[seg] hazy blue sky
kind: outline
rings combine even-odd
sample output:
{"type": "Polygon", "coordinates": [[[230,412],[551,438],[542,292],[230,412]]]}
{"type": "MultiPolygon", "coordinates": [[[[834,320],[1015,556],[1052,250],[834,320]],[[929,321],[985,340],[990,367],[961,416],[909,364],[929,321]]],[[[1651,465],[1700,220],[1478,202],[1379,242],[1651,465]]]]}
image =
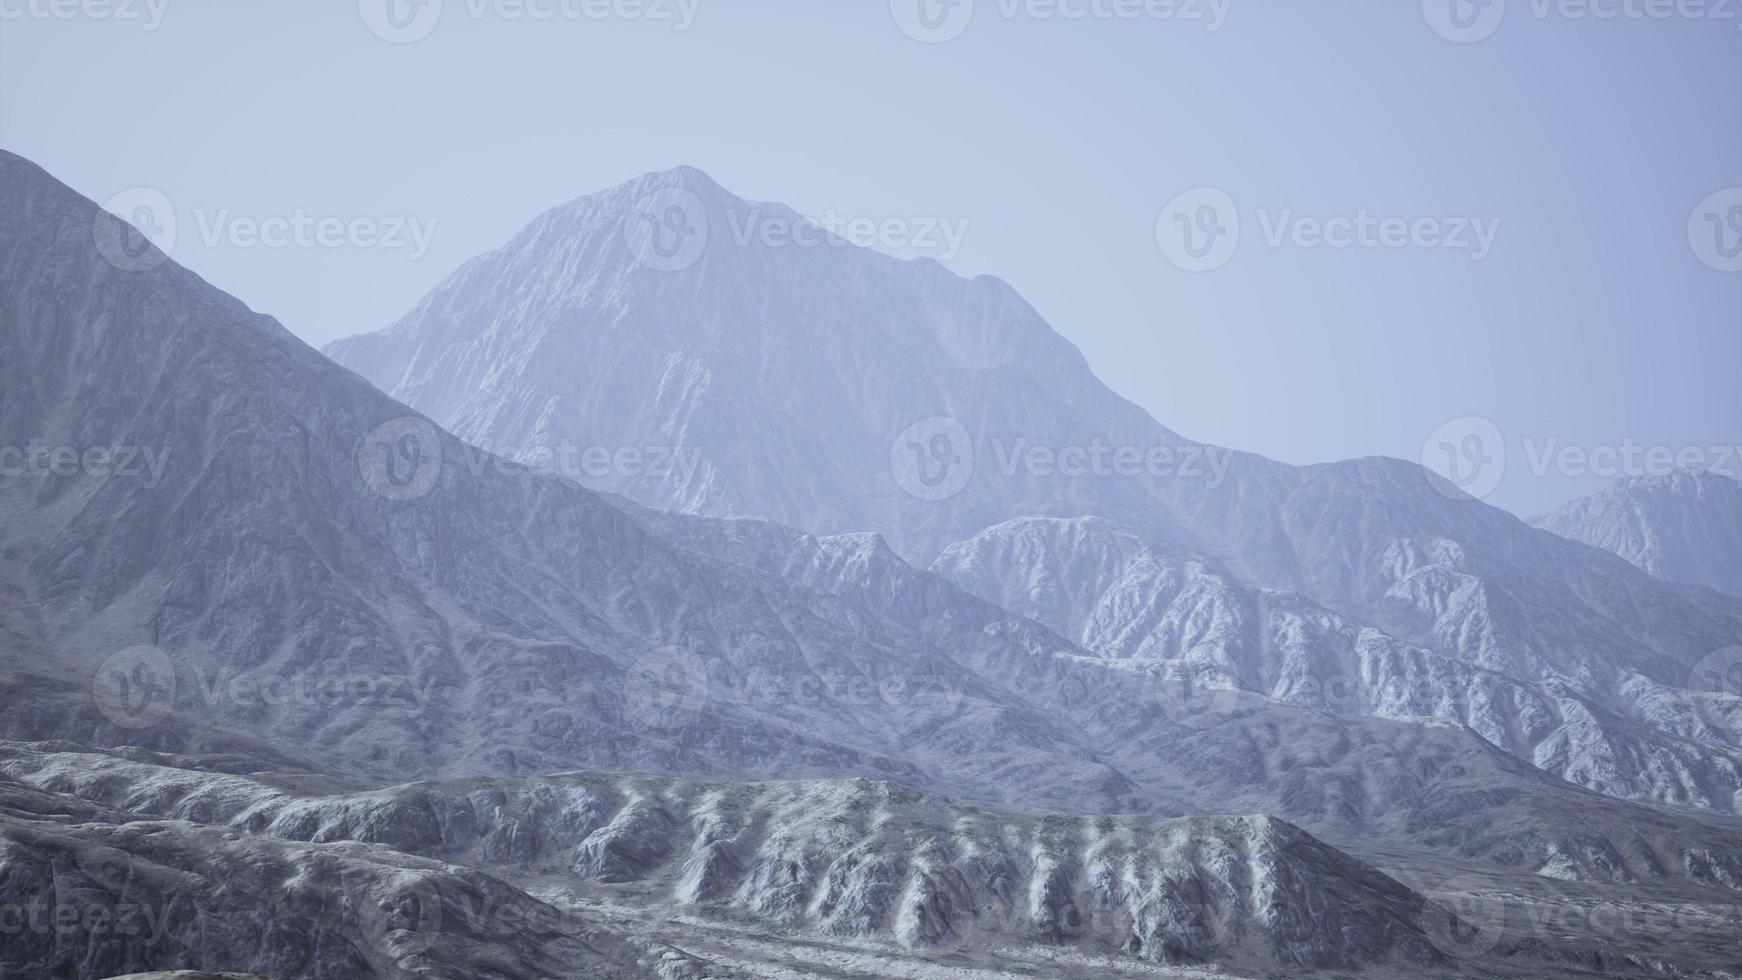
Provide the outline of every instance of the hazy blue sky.
{"type": "MultiPolygon", "coordinates": [[[[1218,30],[1189,10],[1161,16],[1062,18],[1041,1],[978,0],[958,37],[926,44],[902,32],[918,0],[694,0],[686,30],[678,0],[639,16],[562,16],[535,20],[517,0],[450,0],[423,40],[389,44],[366,27],[367,0],[105,0],[0,0],[0,145],[26,155],[95,200],[141,185],[163,191],[178,215],[176,258],[314,343],[386,325],[466,257],[498,245],[543,208],[654,169],[690,162],[742,196],[785,201],[813,217],[942,218],[966,230],[952,268],[1007,278],[1074,342],[1110,385],[1186,435],[1302,463],[1375,453],[1417,459],[1442,423],[1469,415],[1493,420],[1508,457],[1493,503],[1530,513],[1607,481],[1565,464],[1537,476],[1531,457],[1553,446],[1734,446],[1742,442],[1742,274],[1709,268],[1690,241],[1690,218],[1717,266],[1742,234],[1694,214],[1708,194],[1742,185],[1742,21],[1739,16],[1599,19],[1531,0],[1508,0],[1493,35],[1469,44],[1442,37],[1443,0],[1226,0],[1218,30]],[[251,247],[235,239],[237,223],[296,216],[415,219],[432,232],[427,248],[251,247]],[[1158,243],[1180,232],[1163,206],[1201,186],[1221,189],[1239,213],[1239,248],[1214,271],[1184,272],[1158,243]],[[1313,247],[1311,219],[1364,213],[1451,239],[1449,247],[1313,247]],[[1471,219],[1494,234],[1484,256],[1475,236],[1448,219],[1471,219]],[[74,19],[55,17],[50,2],[75,3],[74,19]]],[[[1742,199],[1720,198],[1708,211],[1742,221],[1742,199]]],[[[1463,446],[1468,423],[1438,439],[1463,446]]],[[[1198,221],[1202,194],[1180,203],[1198,221]]]]}

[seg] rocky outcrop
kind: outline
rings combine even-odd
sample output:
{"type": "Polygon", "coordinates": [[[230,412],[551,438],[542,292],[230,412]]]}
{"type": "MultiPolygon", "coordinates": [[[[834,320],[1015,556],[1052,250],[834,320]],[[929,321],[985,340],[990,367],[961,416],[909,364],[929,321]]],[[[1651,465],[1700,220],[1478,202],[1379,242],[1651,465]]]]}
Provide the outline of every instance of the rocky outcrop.
{"type": "Polygon", "coordinates": [[[85,808],[72,823],[63,799],[0,785],[0,895],[4,896],[6,939],[0,946],[0,976],[94,978],[157,970],[219,971],[263,974],[278,980],[421,977],[472,980],[483,976],[652,978],[650,965],[664,951],[639,948],[486,875],[380,847],[352,843],[310,844],[175,821],[128,821],[102,807],[85,808]]]}
{"type": "MultiPolygon", "coordinates": [[[[103,830],[99,839],[138,857],[160,836],[171,844],[161,863],[183,868],[203,841],[212,849],[202,866],[214,869],[245,854],[282,855],[281,873],[299,872],[313,890],[334,853],[433,876],[437,866],[396,853],[486,866],[549,884],[554,873],[565,877],[569,894],[643,907],[758,919],[780,929],[939,951],[1032,942],[1163,964],[1247,962],[1310,969],[1388,962],[1429,964],[1439,957],[1420,932],[1421,896],[1283,821],[1265,818],[1034,817],[966,807],[891,784],[865,780],[716,785],[580,774],[537,780],[477,780],[326,798],[301,798],[240,777],[164,772],[87,758],[89,779],[46,777],[33,782],[65,792],[113,796],[139,815],[157,810],[200,817],[209,827],[141,822],[103,830]]],[[[511,894],[471,894],[494,885],[444,864],[440,887],[421,877],[411,883],[447,903],[524,901],[511,894]]],[[[231,964],[301,976],[314,969],[303,963],[266,964],[242,957],[231,964]]],[[[341,864],[333,880],[374,889],[376,880],[341,864]]],[[[206,921],[191,913],[175,920],[178,936],[206,921]]],[[[304,929],[318,929],[322,906],[309,904],[304,929]]],[[[70,775],[70,770],[38,756],[29,763],[70,775]]],[[[173,963],[133,955],[119,966],[173,963]]],[[[319,892],[335,903],[351,891],[319,892]]],[[[249,908],[246,899],[231,903],[231,915],[249,908]]],[[[274,872],[262,870],[255,880],[264,888],[274,872]]],[[[266,941],[249,933],[244,950],[266,941]]],[[[114,810],[90,801],[91,815],[114,810]]]]}
{"type": "Polygon", "coordinates": [[[1532,521],[1539,528],[1616,554],[1646,572],[1672,582],[1706,587],[1733,595],[1742,595],[1742,483],[1731,476],[1700,470],[1682,470],[1671,474],[1622,478],[1598,493],[1573,500],[1532,521]]]}

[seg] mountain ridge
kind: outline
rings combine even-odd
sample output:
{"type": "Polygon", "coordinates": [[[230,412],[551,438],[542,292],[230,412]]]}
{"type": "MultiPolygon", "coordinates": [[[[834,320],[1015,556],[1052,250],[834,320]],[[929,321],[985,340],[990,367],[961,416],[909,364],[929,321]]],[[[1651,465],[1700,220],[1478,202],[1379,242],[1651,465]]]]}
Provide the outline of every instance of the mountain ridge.
{"type": "MultiPolygon", "coordinates": [[[[936,264],[904,262],[865,249],[777,247],[720,232],[757,208],[712,183],[688,200],[690,173],[657,172],[551,211],[498,249],[469,263],[388,329],[328,345],[327,354],[471,440],[543,466],[559,446],[679,447],[701,462],[686,475],[615,471],[564,474],[652,508],[714,517],[766,519],[821,536],[874,531],[919,568],[992,527],[1023,519],[1110,519],[1170,559],[1207,564],[1247,587],[1297,594],[1350,622],[1524,684],[1568,684],[1596,708],[1581,728],[1615,730],[1611,717],[1661,730],[1662,745],[1682,739],[1697,708],[1682,694],[1699,663],[1742,638],[1742,602],[1660,583],[1601,552],[1544,533],[1460,493],[1416,464],[1378,457],[1297,467],[1184,439],[1099,383],[1078,351],[1002,281],[962,280],[936,264]],[[661,214],[702,233],[684,263],[648,261],[632,228],[661,214]]],[[[1733,731],[1665,766],[1720,774],[1714,787],[1742,783],[1733,731]]],[[[1643,785],[1616,790],[1662,801],[1735,808],[1736,787],[1696,792],[1643,785]]],[[[1539,752],[1515,737],[1506,741],[1528,761],[1574,772],[1565,752],[1539,752]]]]}
{"type": "Polygon", "coordinates": [[[1742,483],[1727,475],[1701,470],[1680,470],[1669,474],[1620,478],[1599,492],[1570,501],[1532,521],[1532,525],[1618,555],[1645,572],[1675,583],[1708,587],[1733,596],[1742,595],[1742,483]]]}

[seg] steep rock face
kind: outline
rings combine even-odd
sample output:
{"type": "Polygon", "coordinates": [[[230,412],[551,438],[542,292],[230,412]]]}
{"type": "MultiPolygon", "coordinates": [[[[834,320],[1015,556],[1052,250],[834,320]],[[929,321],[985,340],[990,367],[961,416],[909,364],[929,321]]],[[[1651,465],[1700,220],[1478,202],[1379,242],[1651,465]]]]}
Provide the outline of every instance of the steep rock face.
{"type": "Polygon", "coordinates": [[[1528,680],[1437,654],[1370,628],[1361,628],[1298,594],[1248,588],[1214,565],[1162,555],[1140,537],[1099,518],[1031,518],[1006,522],[944,549],[932,569],[971,593],[1039,622],[1107,658],[1139,661],[1178,660],[1216,672],[1228,685],[1320,711],[1403,719],[1431,717],[1468,726],[1490,742],[1563,778],[1616,795],[1734,810],[1742,787],[1742,704],[1728,692],[1690,692],[1637,677],[1617,696],[1586,696],[1574,680],[1550,671],[1550,680],[1528,680]]]}
{"type": "MultiPolygon", "coordinates": [[[[1629,787],[1624,767],[1593,762],[1623,750],[1604,743],[1611,726],[1560,727],[1567,740],[1591,730],[1598,741],[1541,754],[1535,736],[1505,740],[1528,761],[1563,759],[1556,770],[1617,793],[1724,810],[1735,806],[1727,744],[1665,748],[1672,741],[1709,736],[1653,714],[1639,697],[1687,687],[1695,664],[1742,639],[1742,601],[1672,587],[1592,549],[1541,533],[1397,460],[1369,459],[1298,468],[1182,439],[1103,387],[1078,354],[1003,282],[958,279],[933,262],[901,262],[859,248],[778,246],[742,229],[797,220],[787,208],[739,200],[696,171],[679,167],[550,210],[500,249],[471,261],[387,330],[331,344],[328,354],[469,439],[654,507],[698,514],[766,518],[825,536],[876,531],[900,557],[927,566],[948,548],[1013,519],[1098,517],[1112,522],[1182,569],[1211,568],[1249,587],[1296,594],[1350,622],[1469,666],[1527,683],[1562,683],[1592,711],[1652,727],[1659,773],[1629,787]],[[651,211],[683,216],[694,247],[669,265],[646,254],[642,230],[651,211]],[[563,452],[672,449],[690,466],[562,465],[563,452]],[[1661,775],[1686,764],[1693,777],[1661,775]]],[[[1089,603],[1079,582],[1024,609],[1077,642],[1088,642],[1062,607],[1101,617],[1098,649],[1144,648],[1150,657],[1191,658],[1180,623],[1133,624],[1123,617],[1157,611],[1140,592],[1099,588],[1089,603]]],[[[1073,580],[1120,556],[1093,550],[1070,561],[1073,580]]],[[[1497,723],[1534,731],[1541,719],[1526,716],[1497,723]]],[[[1455,676],[1428,698],[1456,700],[1455,676]]],[[[1022,592],[1018,579],[979,594],[1022,592]]]]}
{"type": "MultiPolygon", "coordinates": [[[[217,728],[321,757],[331,768],[376,776],[555,770],[583,766],[758,776],[862,773],[985,786],[984,775],[921,771],[912,759],[929,744],[938,766],[1026,767],[1060,794],[1118,804],[1134,795],[1128,783],[1052,721],[981,682],[964,687],[962,668],[834,596],[711,558],[685,545],[681,526],[658,531],[614,501],[467,447],[169,261],[141,273],[112,267],[92,244],[92,229],[119,224],[23,160],[5,156],[0,215],[0,443],[154,448],[167,463],[149,480],[84,470],[0,478],[0,545],[7,657],[21,685],[50,667],[86,693],[82,709],[67,715],[36,705],[6,722],[13,734],[187,751],[187,732],[217,728]],[[881,690],[917,678],[946,695],[889,709],[881,690]],[[693,704],[682,695],[689,682],[716,682],[724,693],[693,704]],[[129,725],[92,709],[92,694],[104,691],[129,725]]],[[[955,650],[1000,644],[998,632],[939,624],[929,635],[955,650]]],[[[1027,623],[1014,630],[1060,651],[1070,645],[1027,623]]]]}
{"type": "MultiPolygon", "coordinates": [[[[142,849],[129,835],[164,835],[174,843],[174,866],[190,860],[195,840],[222,840],[205,859],[215,865],[233,858],[225,851],[284,852],[312,889],[323,880],[326,854],[383,855],[405,867],[432,868],[398,852],[495,864],[511,874],[567,875],[570,890],[650,907],[671,906],[758,917],[782,928],[924,948],[984,949],[989,943],[1038,942],[1165,963],[1254,961],[1303,968],[1439,961],[1420,931],[1421,897],[1287,823],[1266,818],[1032,817],[966,807],[890,784],[867,781],[695,785],[646,777],[577,774],[533,780],[424,784],[358,796],[299,797],[241,777],[159,770],[87,756],[82,773],[68,758],[34,757],[39,773],[25,779],[85,799],[82,793],[113,794],[133,813],[169,812],[248,835],[157,823],[128,824],[103,833],[131,854],[142,849]],[[342,841],[367,842],[395,849],[344,851],[342,841]],[[316,842],[299,850],[276,840],[316,842]]],[[[288,977],[311,972],[301,963],[270,964],[288,977]]],[[[419,879],[413,897],[430,898],[442,888],[419,879]]],[[[549,933],[525,938],[535,948],[555,940],[549,933]]],[[[226,964],[264,966],[240,954],[226,964]]]]}
{"type": "MultiPolygon", "coordinates": [[[[1020,910],[1007,936],[1050,943],[1114,944],[1157,963],[1215,951],[1215,908],[1252,913],[1253,962],[1347,964],[1412,948],[1369,932],[1322,929],[1273,851],[1300,870],[1306,852],[1266,817],[1235,825],[1132,817],[1166,853],[1111,848],[1112,865],[1092,860],[1098,834],[1017,811],[1272,812],[1353,845],[1501,860],[1566,878],[1730,886],[1734,840],[1712,826],[1586,793],[1518,763],[1463,727],[1332,712],[1235,675],[1269,676],[1269,658],[1168,656],[1165,642],[1122,658],[1085,648],[911,565],[874,533],[820,538],[759,522],[660,515],[472,450],[169,262],[145,273],[113,268],[91,250],[92,232],[116,223],[23,161],[0,154],[0,426],[4,443],[165,449],[168,465],[149,479],[81,470],[0,478],[0,658],[12,736],[123,746],[99,764],[84,750],[15,755],[7,777],[60,795],[31,802],[31,822],[123,823],[72,798],[307,843],[283,862],[316,865],[353,839],[529,872],[555,870],[584,890],[646,889],[689,907],[753,913],[831,938],[886,937],[922,950],[958,941],[981,906],[1020,910]],[[906,850],[824,794],[795,790],[806,806],[836,814],[849,830],[809,829],[767,853],[760,791],[712,781],[708,803],[670,779],[495,780],[580,766],[736,778],[875,775],[997,806],[1023,833],[974,832],[968,845],[939,831],[956,811],[932,798],[896,814],[928,846],[906,850]],[[366,788],[409,776],[491,775],[399,791],[366,788]],[[1205,869],[1194,883],[1167,877],[1174,864],[1205,869]],[[1096,932],[1097,907],[1122,925],[1096,932]]],[[[1448,539],[1421,547],[1381,535],[1392,581],[1453,631],[1476,615],[1496,622],[1473,559],[1448,539]]],[[[1586,689],[1606,676],[1630,699],[1662,701],[1690,740],[1732,731],[1723,700],[1689,702],[1570,644],[1518,657],[1530,672],[1572,664],[1586,689]]],[[[278,859],[145,821],[113,840],[175,870],[212,851],[200,877],[278,859]]],[[[1143,544],[1210,569],[1251,567],[1193,543],[1150,499],[1143,544]]],[[[960,324],[940,342],[949,358],[1000,374],[1011,348],[960,324]]],[[[1592,767],[1544,765],[1617,793],[1638,763],[1623,746],[1592,767]]],[[[468,957],[541,955],[487,934],[443,960],[465,975],[492,975],[468,957]]],[[[1303,599],[1298,627],[1336,661],[1345,627],[1303,599]]],[[[1591,722],[1565,738],[1566,755],[1582,757],[1624,714],[1592,701],[1591,722]]],[[[1651,605],[1658,585],[1638,575],[1609,597],[1631,614],[1651,605]]],[[[899,500],[943,546],[958,540],[942,512],[899,500]]],[[[1658,610],[1696,644],[1711,626],[1672,604],[1658,610]]],[[[1027,481],[1021,506],[1059,510],[1047,481],[1027,481]]],[[[248,947],[249,927],[210,917],[197,926],[248,947]]],[[[151,966],[123,945],[103,970],[151,966]]],[[[377,904],[393,915],[412,907],[395,884],[377,904]]],[[[1366,892],[1329,921],[1371,917],[1366,892]]],[[[1032,377],[1002,390],[1025,411],[1032,377]]],[[[1678,778],[1651,792],[1673,800],[1693,782],[1678,778]]],[[[547,975],[519,958],[501,973],[547,975]]],[[[1418,659],[1378,637],[1380,653],[1418,659]]],[[[661,975],[689,968],[660,954],[661,975]]],[[[264,896],[272,880],[239,876],[264,896]]]]}
{"type": "Polygon", "coordinates": [[[1673,582],[1704,586],[1733,595],[1742,595],[1742,482],[1721,474],[1697,470],[1684,470],[1668,475],[1623,478],[1596,494],[1570,501],[1531,523],[1561,536],[1617,554],[1648,573],[1673,582]]]}
{"type": "MultiPolygon", "coordinates": [[[[109,267],[86,246],[97,209],[16,160],[4,244],[7,425],[95,444],[164,445],[176,461],[155,485],[93,474],[8,479],[0,495],[23,520],[4,525],[12,578],[5,623],[28,641],[7,656],[71,672],[51,682],[17,672],[26,708],[5,718],[13,735],[206,754],[230,730],[236,743],[291,747],[333,774],[385,777],[612,768],[756,778],[874,774],[1001,804],[1180,813],[1225,806],[1176,763],[1169,746],[1199,731],[1193,697],[1177,698],[1180,663],[1112,664],[909,565],[871,538],[815,539],[767,525],[650,516],[555,478],[500,465],[433,429],[420,433],[436,478],[422,497],[377,494],[359,457],[375,424],[405,419],[400,408],[172,264],[133,274],[109,267]],[[102,663],[142,642],[162,652],[162,718],[128,717],[135,704],[95,694],[150,662],[102,663]]],[[[1261,766],[1231,775],[1257,811],[1296,813],[1261,766]]],[[[1347,741],[1406,770],[1408,762],[1388,744],[1406,729],[1381,727],[1347,741]]],[[[1345,818],[1308,806],[1302,819],[1345,818]]],[[[1303,724],[1299,711],[1274,724],[1303,724]]]]}
{"type": "MultiPolygon", "coordinates": [[[[285,758],[290,747],[331,775],[415,776],[608,768],[755,778],[875,774],[1000,805],[1182,813],[1226,810],[1233,798],[1325,831],[1368,829],[1384,814],[1405,815],[1427,777],[1409,755],[1420,740],[1460,744],[1469,737],[1449,729],[1418,736],[1409,724],[1317,720],[1308,711],[1241,696],[1219,711],[1220,678],[1186,661],[1109,661],[908,565],[873,537],[817,539],[765,524],[651,516],[558,479],[500,465],[435,430],[424,433],[436,478],[425,495],[401,500],[374,492],[358,458],[372,427],[404,410],[173,265],[127,274],[88,253],[95,208],[14,157],[4,190],[18,206],[3,212],[5,425],[82,444],[164,445],[175,459],[155,485],[89,474],[8,479],[0,487],[8,511],[30,517],[4,525],[10,581],[5,623],[24,640],[8,657],[71,672],[52,679],[16,672],[22,707],[3,722],[18,737],[138,745],[161,753],[279,755],[272,768],[316,769],[285,758]],[[1182,762],[1223,720],[1327,743],[1323,756],[1288,756],[1302,779],[1357,764],[1405,778],[1356,807],[1278,788],[1279,742],[1235,740],[1251,758],[1209,774],[1182,762]],[[106,653],[154,645],[168,661],[164,717],[138,728],[129,703],[95,697],[106,653]],[[364,697],[326,682],[367,681],[364,697]]],[[[493,844],[509,855],[526,844],[506,836],[493,844]]]]}
{"type": "Polygon", "coordinates": [[[474,978],[485,976],[652,978],[659,974],[641,963],[656,957],[487,876],[380,848],[355,844],[309,845],[179,822],[136,821],[59,797],[4,785],[0,787],[0,885],[9,915],[7,942],[0,944],[0,976],[98,978],[151,970],[231,970],[286,980],[324,978],[474,978]]]}
{"type": "MultiPolygon", "coordinates": [[[[376,424],[406,419],[401,408],[169,262],[146,274],[110,268],[87,248],[97,209],[13,157],[1,257],[8,432],[43,432],[72,444],[165,446],[173,461],[157,484],[89,474],[9,479],[0,485],[8,509],[30,518],[5,524],[9,582],[6,626],[27,641],[7,655],[76,669],[4,721],[13,734],[194,753],[221,731],[321,759],[326,770],[386,777],[613,768],[755,778],[874,774],[1001,804],[1177,813],[1225,809],[1226,792],[1322,830],[1329,820],[1364,826],[1368,810],[1303,803],[1276,791],[1273,769],[1247,765],[1210,779],[1179,766],[1172,747],[1199,734],[1200,695],[1222,681],[1188,662],[1112,663],[911,567],[873,538],[816,539],[768,525],[652,516],[559,479],[501,465],[435,430],[416,430],[436,477],[425,495],[401,499],[376,492],[360,457],[376,424]],[[125,728],[91,702],[105,654],[144,642],[161,649],[174,681],[156,724],[125,728]]],[[[1353,758],[1407,772],[1408,726],[1340,723],[1338,766],[1353,758]]],[[[1317,725],[1297,709],[1268,723],[1285,728],[1317,725]]]]}
{"type": "MultiPolygon", "coordinates": [[[[272,774],[245,776],[191,771],[66,745],[0,743],[0,781],[145,817],[185,820],[317,844],[351,839],[445,860],[521,873],[559,872],[615,886],[658,880],[663,894],[685,904],[730,903],[760,915],[844,929],[830,914],[815,920],[814,897],[838,855],[859,849],[837,875],[898,849],[903,870],[935,870],[934,880],[914,880],[908,910],[879,926],[913,938],[947,934],[939,903],[960,903],[958,873],[1013,909],[1036,887],[1044,895],[1051,871],[1036,865],[1014,878],[1010,855],[1028,853],[1020,840],[932,841],[907,831],[955,827],[1102,827],[1099,818],[1020,815],[960,804],[895,785],[863,780],[731,784],[591,773],[512,779],[477,778],[376,789],[323,788],[272,774]]],[[[1188,764],[1227,775],[1205,780],[1231,806],[1259,805],[1316,816],[1340,807],[1360,817],[1359,831],[1320,819],[1352,844],[1394,849],[1413,833],[1439,853],[1564,880],[1612,884],[1647,882],[1714,889],[1720,894],[1742,889],[1742,859],[1734,831],[1571,789],[1521,767],[1517,774],[1493,768],[1473,746],[1458,755],[1453,743],[1411,746],[1410,764],[1441,770],[1426,780],[1364,747],[1313,744],[1326,733],[1238,722],[1170,749],[1188,764]],[[1281,801],[1258,792],[1239,771],[1263,753],[1267,737],[1286,742],[1279,756],[1258,765],[1286,769],[1281,801]]],[[[1193,826],[1192,819],[1107,817],[1121,833],[1193,826]]],[[[1067,879],[1081,871],[1055,852],[1057,873],[1067,879]]],[[[879,881],[895,872],[872,864],[864,873],[879,881]]]]}
{"type": "MultiPolygon", "coordinates": [[[[1251,817],[1177,818],[1016,814],[966,805],[892,784],[866,780],[732,784],[639,775],[575,773],[533,778],[479,778],[346,792],[308,792],[270,773],[253,777],[190,772],[71,747],[0,745],[0,785],[16,810],[28,796],[33,818],[93,822],[192,820],[227,833],[307,842],[326,851],[359,841],[390,862],[398,852],[481,867],[561,908],[623,924],[674,923],[667,935],[680,945],[740,956],[707,940],[717,930],[798,937],[820,949],[905,951],[930,963],[966,963],[990,950],[1068,951],[1081,976],[1126,976],[1133,964],[1210,964],[1241,976],[1369,967],[1394,975],[1537,977],[1590,968],[1602,975],[1694,975],[1729,955],[1721,916],[1680,912],[1670,939],[1638,905],[1642,888],[1687,910],[1732,908],[1742,869],[1724,833],[1588,793],[1559,815],[1532,809],[1532,798],[1461,757],[1435,760],[1468,776],[1427,787],[1428,812],[1408,816],[1437,834],[1444,853],[1472,858],[1453,876],[1437,860],[1407,874],[1428,899],[1281,821],[1251,817]],[[1493,929],[1496,917],[1514,920],[1472,950],[1470,930],[1493,929]],[[1604,911],[1563,918],[1562,904],[1604,911]]],[[[675,977],[728,976],[725,967],[639,940],[631,957],[675,977]]],[[[1360,794],[1348,781],[1319,773],[1294,785],[1326,800],[1360,794]]],[[[1231,757],[1204,754],[1227,737],[1191,749],[1191,763],[1229,767],[1231,757]]],[[[568,935],[560,917],[535,936],[568,935]]],[[[1397,777],[1368,767],[1371,785],[1397,777]]]]}

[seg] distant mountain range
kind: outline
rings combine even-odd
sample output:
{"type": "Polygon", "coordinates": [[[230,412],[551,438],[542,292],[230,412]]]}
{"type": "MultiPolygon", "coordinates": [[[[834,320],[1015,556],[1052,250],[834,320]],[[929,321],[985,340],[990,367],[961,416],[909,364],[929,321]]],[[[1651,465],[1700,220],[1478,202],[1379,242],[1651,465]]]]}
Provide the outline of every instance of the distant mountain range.
{"type": "Polygon", "coordinates": [[[1370,967],[1399,975],[1536,977],[1557,969],[1711,972],[1725,948],[1690,925],[1669,950],[1651,925],[1471,933],[1463,913],[1564,882],[1586,906],[1734,903],[1741,886],[1742,698],[1697,684],[1698,665],[1742,632],[1742,600],[1662,582],[1611,555],[1531,528],[1391,460],[1299,469],[1182,440],[1111,394],[1007,286],[845,247],[781,250],[735,231],[781,208],[737,201],[692,169],[660,173],[546,214],[506,249],[468,264],[397,327],[331,348],[345,370],[171,261],[113,264],[94,243],[132,232],[26,160],[0,152],[0,446],[42,447],[47,463],[0,475],[0,888],[20,900],[162,907],[160,944],[84,934],[3,944],[0,974],[89,976],[182,967],[297,977],[648,977],[940,975],[1158,976],[1184,962],[1245,976],[1370,967]],[[161,461],[147,474],[93,463],[92,449],[161,461]]]}
{"type": "Polygon", "coordinates": [[[1742,596],[1742,483],[1728,476],[1701,470],[1682,470],[1669,475],[1622,478],[1601,492],[1569,502],[1531,523],[1559,535],[1615,553],[1645,571],[1668,581],[1704,586],[1735,596],[1742,596]]]}
{"type": "Polygon", "coordinates": [[[1078,352],[999,279],[961,280],[931,260],[904,262],[840,242],[814,247],[742,230],[804,221],[787,207],[738,199],[697,170],[677,167],[548,211],[500,249],[470,261],[390,328],[329,345],[328,354],[465,439],[665,511],[771,520],[819,534],[876,531],[907,561],[933,568],[977,595],[1033,617],[1100,656],[1213,666],[1223,682],[1268,695],[1342,686],[1350,713],[1428,715],[1467,724],[1523,760],[1605,793],[1726,810],[1742,807],[1742,732],[1732,708],[1713,713],[1683,691],[1696,664],[1742,638],[1742,601],[1678,589],[1465,497],[1416,465],[1379,458],[1300,468],[1182,438],[1103,386],[1078,352]],[[1329,629],[1346,652],[1285,668],[1261,651],[1288,647],[1251,608],[1252,590],[1271,591],[1329,629]],[[690,462],[660,470],[575,463],[653,447],[690,462]],[[1041,526],[1056,532],[1046,546],[988,548],[993,540],[1035,543],[1041,526]],[[1383,645],[1417,653],[1379,657],[1383,645]],[[673,258],[648,251],[663,240],[673,258]]]}

